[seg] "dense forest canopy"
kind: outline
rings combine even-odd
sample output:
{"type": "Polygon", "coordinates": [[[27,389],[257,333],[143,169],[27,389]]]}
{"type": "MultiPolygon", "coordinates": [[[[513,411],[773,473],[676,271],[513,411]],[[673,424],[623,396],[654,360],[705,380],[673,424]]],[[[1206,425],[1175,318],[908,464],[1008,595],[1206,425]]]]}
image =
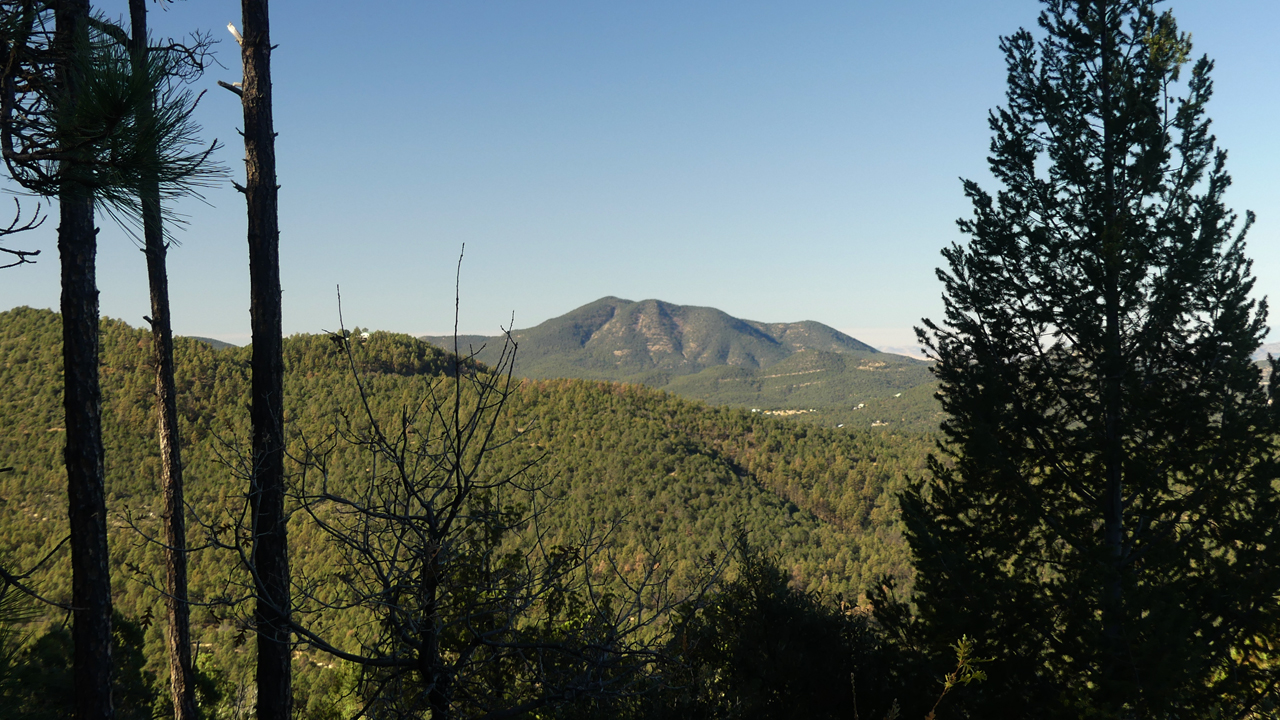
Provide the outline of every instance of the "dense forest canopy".
{"type": "MultiPolygon", "coordinates": [[[[574,380],[521,382],[501,423],[508,443],[492,456],[493,473],[538,459],[531,472],[548,485],[550,501],[543,523],[567,539],[588,525],[609,531],[611,549],[624,567],[657,559],[674,570],[676,583],[692,583],[708,554],[724,555],[741,529],[755,546],[771,550],[793,586],[854,603],[882,573],[911,581],[893,494],[924,467],[932,436],[810,427],[740,409],[709,407],[641,386],[574,380]]],[[[52,312],[20,308],[0,315],[0,463],[15,469],[0,476],[0,549],[9,567],[28,569],[58,544],[65,532],[60,451],[58,317],[52,312]]],[[[132,619],[158,616],[155,569],[157,548],[143,536],[158,529],[158,462],[153,440],[148,333],[108,319],[102,332],[102,372],[114,594],[119,612],[132,619]]],[[[224,522],[243,507],[242,472],[247,430],[248,348],[218,349],[181,337],[176,340],[178,385],[193,546],[200,545],[201,524],[224,522]]],[[[340,417],[358,407],[358,394],[332,335],[308,335],[286,340],[286,411],[294,457],[300,457],[303,441],[324,438],[340,417]]],[[[408,336],[356,331],[350,346],[378,414],[387,418],[415,402],[450,369],[446,352],[408,336]]],[[[234,610],[195,607],[193,635],[207,653],[204,666],[243,683],[248,659],[234,641],[244,629],[234,610]]],[[[235,593],[234,563],[212,551],[192,554],[192,597],[206,601],[235,593]]],[[[299,576],[321,576],[333,560],[322,536],[296,512],[291,526],[293,563],[299,576]]],[[[68,589],[65,552],[57,551],[33,576],[34,587],[51,599],[64,600],[68,589]]],[[[160,674],[159,628],[154,622],[145,628],[148,669],[160,674]]],[[[361,475],[355,456],[331,460],[332,475],[361,475]]],[[[339,635],[346,632],[342,616],[317,621],[339,635]]],[[[303,676],[323,674],[321,666],[299,661],[303,676]]]]}
{"type": "MultiPolygon", "coordinates": [[[[224,176],[190,120],[197,98],[182,87],[205,69],[212,40],[197,32],[188,43],[149,40],[145,0],[130,0],[130,28],[92,12],[89,0],[0,0],[0,43],[9,59],[0,82],[0,146],[12,181],[58,205],[61,312],[20,307],[0,314],[0,713],[21,718],[479,719],[940,717],[1162,718],[1275,718],[1280,710],[1280,444],[1280,360],[1254,361],[1269,328],[1244,242],[1255,216],[1239,217],[1224,204],[1231,177],[1207,116],[1213,66],[1157,0],[1042,0],[1037,29],[1005,36],[1007,103],[989,113],[991,189],[963,180],[973,213],[957,222],[964,238],[943,249],[943,314],[916,331],[929,361],[886,354],[818,322],[756,323],[709,308],[606,297],[535,327],[494,337],[418,337],[360,329],[284,338],[268,0],[242,0],[241,83],[218,82],[242,103],[249,255],[253,344],[242,348],[171,336],[163,204],[224,176]],[[104,208],[141,228],[151,293],[150,333],[99,315],[96,211],[104,208]]],[[[40,226],[20,205],[2,239],[40,226]]],[[[8,246],[0,269],[29,264],[35,252],[8,246]]]]}
{"type": "MultiPolygon", "coordinates": [[[[657,300],[631,301],[608,296],[530,328],[511,333],[521,350],[515,365],[516,376],[534,379],[577,378],[641,384],[714,405],[745,408],[827,427],[887,428],[895,431],[934,432],[942,415],[935,398],[936,382],[925,360],[883,352],[819,322],[766,323],[736,318],[714,308],[678,305],[657,300]]],[[[502,337],[464,336],[457,338],[459,349],[474,351],[478,359],[490,363],[502,349],[502,337]]],[[[443,347],[453,347],[453,337],[423,335],[423,339],[443,347]]]]}

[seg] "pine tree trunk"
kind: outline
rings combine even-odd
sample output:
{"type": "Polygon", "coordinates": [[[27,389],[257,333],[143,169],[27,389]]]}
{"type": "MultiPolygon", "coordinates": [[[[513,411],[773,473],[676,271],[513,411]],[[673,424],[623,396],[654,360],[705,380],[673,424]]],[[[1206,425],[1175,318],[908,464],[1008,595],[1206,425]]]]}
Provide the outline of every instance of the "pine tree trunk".
{"type": "MultiPolygon", "coordinates": [[[[162,485],[165,582],[167,624],[165,638],[169,662],[171,694],[176,720],[196,720],[190,634],[183,482],[174,375],[174,359],[166,265],[167,247],[163,236],[159,184],[151,177],[140,190],[143,219],[143,231],[150,289],[152,338],[162,485]]],[[[145,0],[130,0],[132,52],[135,73],[146,72],[148,34],[145,0]]],[[[152,107],[140,108],[141,113],[151,112],[152,107]]]]}
{"type": "Polygon", "coordinates": [[[1102,361],[1103,439],[1101,454],[1104,474],[1104,490],[1101,494],[1105,556],[1100,603],[1104,647],[1100,683],[1103,698],[1114,703],[1117,710],[1125,695],[1121,678],[1124,661],[1123,561],[1124,513],[1122,416],[1123,410],[1122,384],[1126,366],[1121,347],[1120,279],[1124,239],[1120,225],[1116,192],[1116,143],[1111,78],[1114,67],[1115,37],[1111,27],[1112,0],[1096,0],[1097,22],[1103,25],[1100,64],[1100,111],[1102,115],[1102,165],[1104,189],[1100,242],[1104,303],[1104,344],[1102,361]]]}
{"type": "Polygon", "coordinates": [[[92,197],[86,193],[64,190],[60,196],[59,248],[62,273],[61,309],[63,328],[64,399],[66,440],[65,455],[68,485],[70,540],[73,576],[72,602],[73,606],[74,673],[77,718],[85,720],[113,717],[110,680],[111,666],[112,611],[108,563],[103,454],[101,438],[100,390],[98,380],[98,311],[95,272],[96,235],[92,197]]]}
{"type": "MultiPolygon", "coordinates": [[[[195,720],[196,716],[189,616],[183,475],[176,405],[172,332],[170,324],[165,249],[162,239],[158,247],[153,244],[152,229],[144,225],[152,305],[154,361],[156,365],[156,384],[162,491],[164,503],[164,551],[167,624],[165,639],[169,657],[170,687],[175,710],[175,720],[195,720]]],[[[160,235],[158,217],[154,234],[160,235]]]]}
{"type": "Polygon", "coordinates": [[[442,664],[439,630],[440,625],[439,608],[440,577],[441,573],[439,544],[434,542],[428,547],[427,557],[423,559],[421,581],[422,631],[420,635],[419,672],[424,686],[428,688],[427,703],[432,720],[450,720],[451,716],[448,688],[448,676],[442,669],[442,664]]]}
{"type": "Polygon", "coordinates": [[[251,285],[253,473],[251,495],[254,532],[254,561],[256,593],[258,716],[261,720],[289,720],[291,701],[290,637],[288,625],[290,597],[286,525],[284,514],[282,321],[278,250],[279,236],[270,72],[269,12],[267,0],[242,0],[243,33],[242,54],[244,73],[242,95],[246,157],[246,188],[251,285]]]}
{"type": "MultiPolygon", "coordinates": [[[[72,181],[64,184],[59,196],[60,223],[58,233],[62,289],[60,305],[63,326],[64,401],[66,433],[65,462],[67,471],[72,579],[75,705],[78,720],[101,720],[114,717],[111,693],[112,646],[112,607],[107,545],[103,450],[101,435],[101,397],[98,376],[99,324],[95,266],[96,244],[93,198],[89,190],[72,181]]],[[[56,42],[61,58],[56,72],[64,93],[58,113],[66,118],[75,112],[76,92],[82,80],[72,62],[78,42],[86,34],[89,11],[89,0],[67,0],[56,6],[56,42]]],[[[62,176],[75,175],[74,159],[62,162],[62,176]]]]}

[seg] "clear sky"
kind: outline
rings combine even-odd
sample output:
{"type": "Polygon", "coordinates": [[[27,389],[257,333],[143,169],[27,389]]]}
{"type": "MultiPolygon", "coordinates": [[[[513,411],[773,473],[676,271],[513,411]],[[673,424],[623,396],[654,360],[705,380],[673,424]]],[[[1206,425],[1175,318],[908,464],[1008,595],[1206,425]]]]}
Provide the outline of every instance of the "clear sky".
{"type": "MultiPolygon", "coordinates": [[[[279,164],[285,332],[316,332],[337,327],[336,285],[341,285],[346,324],[420,334],[446,332],[453,326],[454,268],[463,243],[460,330],[491,335],[514,317],[525,328],[606,295],[718,307],[733,315],[768,322],[818,320],[877,345],[906,345],[919,318],[939,314],[938,250],[959,237],[953,221],[968,212],[958,178],[986,179],[987,111],[1002,103],[1005,77],[997,37],[1034,24],[1040,5],[1033,0],[755,1],[386,0],[367,4],[324,0],[277,0],[272,4],[274,92],[279,164]]],[[[1280,3],[1275,0],[1177,0],[1169,3],[1196,48],[1217,62],[1211,118],[1235,180],[1228,203],[1260,216],[1249,240],[1260,294],[1280,299],[1280,3]]],[[[179,207],[191,220],[169,258],[176,332],[247,342],[249,324],[245,205],[228,186],[179,207]]],[[[240,80],[239,55],[224,26],[241,21],[235,0],[189,0],[152,14],[153,27],[165,35],[206,28],[221,39],[221,63],[205,77],[200,119],[207,135],[226,144],[218,156],[242,179],[239,101],[214,83],[240,80]]],[[[132,241],[103,218],[99,262],[102,313],[140,326],[148,308],[144,259],[132,241]]],[[[56,218],[21,244],[44,250],[38,265],[0,271],[0,306],[57,307],[56,218]]],[[[126,12],[124,0],[97,0],[94,7],[113,17],[126,12]]]]}

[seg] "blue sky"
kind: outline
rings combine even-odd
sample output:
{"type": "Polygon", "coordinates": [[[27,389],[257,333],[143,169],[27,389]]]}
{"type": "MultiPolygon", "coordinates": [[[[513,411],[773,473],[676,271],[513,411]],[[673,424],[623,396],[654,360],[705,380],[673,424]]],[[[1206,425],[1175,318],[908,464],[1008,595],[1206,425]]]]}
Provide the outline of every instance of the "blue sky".
{"type": "MultiPolygon", "coordinates": [[[[997,37],[1034,24],[1039,5],[1032,0],[783,2],[391,1],[369,4],[275,0],[272,11],[282,239],[285,332],[316,332],[337,326],[336,286],[341,284],[346,324],[421,334],[452,328],[455,266],[463,242],[460,330],[488,334],[511,321],[524,328],[606,295],[718,307],[736,316],[771,322],[817,319],[877,345],[906,345],[912,324],[939,313],[938,250],[959,237],[953,221],[967,212],[958,177],[986,179],[987,111],[1003,101],[1004,70],[997,37]]],[[[1211,118],[1235,180],[1228,203],[1260,215],[1249,240],[1260,294],[1280,298],[1280,144],[1274,129],[1280,112],[1280,4],[1272,0],[1179,0],[1169,4],[1196,47],[1217,61],[1211,118]]],[[[248,286],[243,201],[227,186],[178,208],[191,219],[169,259],[176,331],[243,342],[248,338],[248,286]]],[[[200,118],[207,136],[226,143],[219,158],[242,178],[239,102],[214,83],[240,79],[238,53],[224,25],[239,22],[239,3],[226,0],[186,0],[151,16],[162,35],[204,28],[221,38],[221,64],[206,76],[200,118]]],[[[140,326],[148,308],[144,259],[132,241],[103,219],[99,268],[102,313],[140,326]]],[[[0,306],[57,307],[55,221],[25,242],[45,250],[38,265],[0,272],[0,306]]],[[[94,3],[109,16],[125,13],[125,1],[94,3]]]]}

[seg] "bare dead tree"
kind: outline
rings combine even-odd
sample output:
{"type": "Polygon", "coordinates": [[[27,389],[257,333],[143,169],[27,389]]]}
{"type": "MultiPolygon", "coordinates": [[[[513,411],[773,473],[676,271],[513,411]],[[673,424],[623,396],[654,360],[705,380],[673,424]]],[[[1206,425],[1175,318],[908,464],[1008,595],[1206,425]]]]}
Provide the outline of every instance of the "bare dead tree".
{"type": "MultiPolygon", "coordinates": [[[[554,538],[543,523],[550,496],[546,482],[536,479],[537,456],[508,471],[492,468],[492,454],[519,437],[501,437],[502,420],[514,390],[512,370],[516,347],[509,339],[492,370],[454,353],[449,374],[432,382],[415,404],[388,411],[360,374],[355,347],[344,329],[334,337],[358,395],[357,405],[335,415],[333,434],[317,439],[302,438],[292,492],[297,506],[329,539],[339,561],[330,573],[293,577],[293,607],[276,609],[302,645],[361,666],[362,716],[382,718],[503,718],[583,698],[623,697],[649,691],[666,658],[663,651],[670,611],[690,598],[670,591],[669,575],[654,561],[628,574],[610,557],[608,532],[584,527],[574,539],[554,538]],[[353,612],[367,620],[357,644],[326,638],[312,621],[353,612]],[[350,467],[366,468],[353,477],[350,467]]],[[[246,549],[244,530],[224,536],[223,548],[236,553],[251,574],[262,573],[246,549]]],[[[718,571],[709,569],[704,591],[718,571]]]]}
{"type": "Polygon", "coordinates": [[[249,491],[253,517],[251,569],[255,583],[257,647],[258,719],[263,720],[289,720],[292,706],[290,591],[290,577],[285,509],[282,324],[279,254],[278,194],[270,64],[271,50],[268,0],[242,0],[243,36],[238,36],[243,66],[242,88],[220,82],[239,96],[243,107],[246,174],[245,186],[236,186],[246,196],[251,293],[253,465],[249,491]]]}
{"type": "MultiPolygon", "coordinates": [[[[495,463],[495,454],[520,441],[526,429],[507,434],[508,406],[517,387],[511,373],[516,347],[508,343],[491,369],[455,352],[444,376],[418,379],[420,392],[406,405],[380,395],[386,379],[362,374],[369,350],[344,329],[330,336],[349,380],[330,391],[348,402],[334,413],[331,431],[322,437],[291,437],[289,503],[294,520],[319,529],[328,542],[307,544],[324,556],[322,571],[293,567],[288,606],[270,609],[289,620],[290,651],[318,652],[360,667],[358,718],[503,718],[586,699],[622,700],[654,692],[675,667],[669,644],[674,632],[674,610],[695,608],[725,567],[708,561],[703,580],[678,592],[654,551],[646,562],[624,566],[611,555],[612,528],[564,529],[546,521],[555,501],[551,481],[538,475],[539,453],[513,468],[495,463]],[[335,636],[327,629],[336,617],[359,628],[354,636],[335,636]]],[[[211,548],[231,555],[244,575],[201,602],[248,633],[261,632],[263,571],[255,556],[257,532],[251,495],[243,507],[205,508],[192,520],[211,548]]],[[[250,479],[258,462],[246,438],[222,435],[221,460],[238,478],[250,479]]]]}

